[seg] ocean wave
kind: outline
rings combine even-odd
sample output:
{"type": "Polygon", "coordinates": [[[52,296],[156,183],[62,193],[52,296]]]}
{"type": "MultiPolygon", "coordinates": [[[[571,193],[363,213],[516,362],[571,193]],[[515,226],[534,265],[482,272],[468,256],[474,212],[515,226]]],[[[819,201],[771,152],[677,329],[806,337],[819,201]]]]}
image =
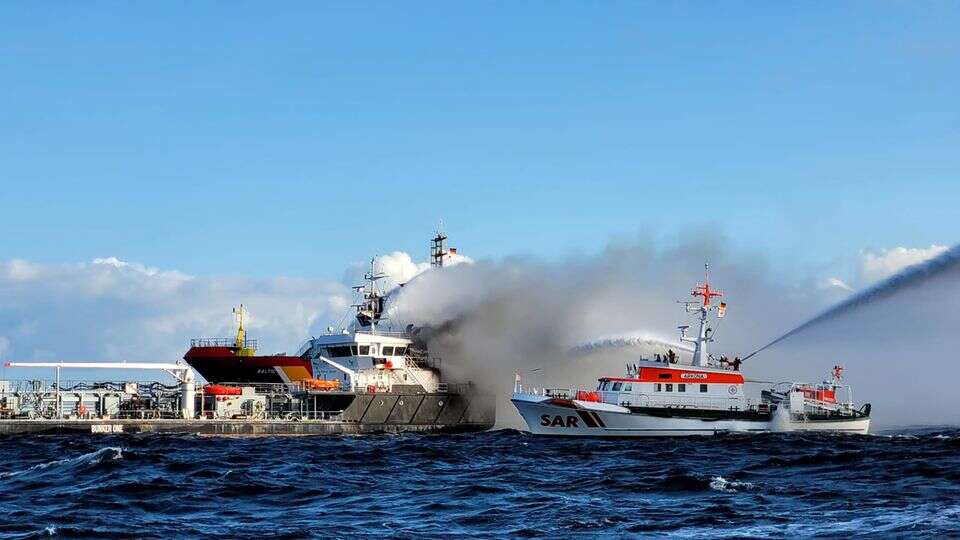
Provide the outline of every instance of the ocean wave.
{"type": "Polygon", "coordinates": [[[92,452],[84,454],[74,457],[55,460],[34,465],[26,469],[18,470],[7,472],[0,472],[0,480],[6,479],[55,467],[59,467],[69,465],[86,464],[91,465],[97,464],[105,460],[119,460],[123,459],[122,448],[118,447],[104,447],[92,452]]]}
{"type": "Polygon", "coordinates": [[[631,440],[541,438],[508,429],[471,436],[402,434],[389,436],[228,439],[147,436],[124,438],[122,449],[95,437],[4,438],[0,496],[0,538],[37,538],[49,526],[60,536],[95,537],[181,537],[210,536],[282,538],[336,534],[346,536],[441,537],[455,536],[492,538],[596,536],[718,537],[894,536],[957,536],[960,532],[960,455],[956,429],[944,427],[895,433],[918,438],[831,436],[807,433],[631,440]]]}

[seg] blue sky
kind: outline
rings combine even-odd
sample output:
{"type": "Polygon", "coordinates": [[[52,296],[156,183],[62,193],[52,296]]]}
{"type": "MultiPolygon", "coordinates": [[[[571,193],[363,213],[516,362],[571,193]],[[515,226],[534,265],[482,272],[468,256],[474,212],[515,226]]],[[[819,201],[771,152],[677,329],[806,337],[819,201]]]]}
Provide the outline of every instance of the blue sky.
{"type": "Polygon", "coordinates": [[[547,258],[600,250],[608,241],[640,235],[668,241],[704,225],[721,229],[735,245],[766,253],[775,266],[830,271],[851,264],[861,249],[956,243],[960,168],[960,5],[952,2],[662,3],[619,2],[463,3],[260,2],[148,3],[4,2],[0,9],[0,218],[0,260],[70,263],[111,256],[195,275],[302,276],[338,279],[349,263],[397,249],[426,256],[426,239],[440,218],[463,251],[478,259],[526,252],[547,258]]]}

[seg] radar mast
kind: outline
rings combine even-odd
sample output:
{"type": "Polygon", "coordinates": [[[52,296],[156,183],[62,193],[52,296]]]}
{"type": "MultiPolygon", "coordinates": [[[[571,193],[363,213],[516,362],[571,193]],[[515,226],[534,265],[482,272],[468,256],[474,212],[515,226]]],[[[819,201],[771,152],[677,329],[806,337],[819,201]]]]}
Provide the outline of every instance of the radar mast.
{"type": "Polygon", "coordinates": [[[709,281],[709,264],[705,264],[705,278],[703,283],[696,286],[690,294],[694,297],[701,297],[702,301],[687,302],[686,307],[688,312],[698,313],[700,322],[698,336],[694,338],[686,336],[687,326],[681,326],[681,341],[695,344],[695,349],[693,355],[692,366],[705,366],[708,358],[707,343],[713,341],[712,330],[707,326],[709,312],[716,309],[720,318],[725,314],[726,303],[720,303],[718,307],[711,305],[711,298],[722,297],[723,291],[711,289],[709,281]]]}

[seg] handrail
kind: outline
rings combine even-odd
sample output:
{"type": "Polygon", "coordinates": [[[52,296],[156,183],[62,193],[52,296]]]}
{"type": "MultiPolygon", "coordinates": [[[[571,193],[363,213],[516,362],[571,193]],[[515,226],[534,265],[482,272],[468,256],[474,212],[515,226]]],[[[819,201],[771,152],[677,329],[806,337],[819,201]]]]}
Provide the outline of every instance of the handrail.
{"type": "MultiPolygon", "coordinates": [[[[233,348],[237,347],[237,340],[234,338],[196,338],[190,340],[190,347],[224,347],[233,348]]],[[[241,348],[254,349],[258,349],[258,341],[255,339],[246,339],[241,343],[241,348]]]]}

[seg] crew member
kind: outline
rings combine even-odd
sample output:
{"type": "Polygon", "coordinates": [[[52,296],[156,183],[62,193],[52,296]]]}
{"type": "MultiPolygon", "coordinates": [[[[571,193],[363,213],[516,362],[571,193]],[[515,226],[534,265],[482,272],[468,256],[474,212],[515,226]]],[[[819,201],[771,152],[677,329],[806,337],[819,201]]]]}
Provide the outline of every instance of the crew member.
{"type": "Polygon", "coordinates": [[[735,371],[739,371],[742,362],[741,358],[738,356],[730,363],[735,371]]]}
{"type": "Polygon", "coordinates": [[[667,354],[669,362],[673,364],[677,363],[677,357],[675,352],[671,349],[669,349],[667,354]]]}

